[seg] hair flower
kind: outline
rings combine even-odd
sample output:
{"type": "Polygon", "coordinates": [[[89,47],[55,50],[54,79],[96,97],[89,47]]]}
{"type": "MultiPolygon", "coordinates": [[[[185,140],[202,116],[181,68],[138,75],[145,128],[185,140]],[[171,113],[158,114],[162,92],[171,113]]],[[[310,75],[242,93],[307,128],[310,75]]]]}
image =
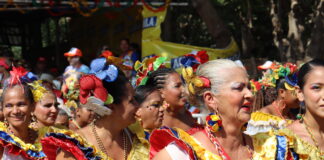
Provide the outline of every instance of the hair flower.
{"type": "Polygon", "coordinates": [[[211,86],[210,80],[208,78],[201,76],[196,76],[192,68],[193,67],[182,68],[182,76],[184,79],[187,85],[188,89],[191,94],[195,94],[195,88],[210,88],[211,86]]]}
{"type": "Polygon", "coordinates": [[[32,72],[28,72],[25,68],[21,67],[12,67],[12,70],[10,72],[11,77],[9,83],[11,85],[13,85],[25,82],[26,83],[33,82],[31,81],[37,80],[37,78],[32,72]]]}
{"type": "Polygon", "coordinates": [[[194,71],[197,69],[200,64],[204,64],[205,63],[209,60],[209,56],[206,51],[202,50],[202,51],[195,52],[188,54],[184,55],[182,59],[181,58],[180,63],[185,67],[192,67],[194,71]]]}
{"type": "Polygon", "coordinates": [[[107,91],[104,87],[101,80],[96,76],[94,75],[85,75],[80,78],[80,93],[79,97],[81,104],[79,104],[95,112],[100,116],[107,115],[111,114],[111,111],[106,105],[113,103],[113,98],[107,91]]]}
{"type": "Polygon", "coordinates": [[[116,81],[115,80],[118,75],[118,70],[116,66],[114,65],[107,65],[107,59],[105,58],[97,58],[92,61],[90,65],[90,73],[94,74],[99,78],[108,82],[116,81]]]}
{"type": "Polygon", "coordinates": [[[45,89],[42,85],[41,86],[42,82],[41,80],[38,80],[34,81],[32,83],[28,83],[28,85],[32,87],[32,90],[31,90],[33,94],[34,100],[37,102],[39,102],[43,96],[45,92],[46,93],[47,92],[46,87],[45,89]]]}
{"type": "Polygon", "coordinates": [[[167,59],[167,57],[163,57],[156,56],[148,58],[144,59],[141,63],[140,61],[136,61],[134,67],[135,71],[137,71],[136,80],[136,85],[145,85],[147,81],[149,73],[150,73],[159,69],[160,68],[164,67],[164,64],[167,59]]]}

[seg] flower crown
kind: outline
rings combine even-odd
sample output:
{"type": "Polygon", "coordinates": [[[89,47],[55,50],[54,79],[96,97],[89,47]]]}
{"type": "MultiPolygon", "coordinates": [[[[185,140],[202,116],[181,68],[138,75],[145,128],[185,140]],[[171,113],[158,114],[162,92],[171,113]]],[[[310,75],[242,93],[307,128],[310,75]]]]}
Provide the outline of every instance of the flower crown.
{"type": "Polygon", "coordinates": [[[25,83],[29,83],[35,81],[33,80],[37,80],[37,78],[33,73],[26,70],[25,68],[21,67],[12,67],[12,70],[10,72],[10,78],[8,82],[7,83],[12,86],[12,85],[25,83]]]}
{"type": "Polygon", "coordinates": [[[261,91],[262,85],[259,81],[256,81],[252,79],[248,82],[250,82],[251,90],[253,94],[256,94],[260,89],[261,91]]]}
{"type": "Polygon", "coordinates": [[[296,65],[292,63],[286,63],[283,65],[278,62],[272,62],[268,61],[264,64],[268,64],[257,67],[260,69],[267,69],[265,70],[267,71],[263,72],[263,76],[259,81],[264,88],[271,87],[276,87],[276,83],[280,78],[284,78],[286,79],[285,84],[286,89],[293,90],[294,86],[298,85],[297,84],[297,76],[295,75],[297,70],[297,65],[296,65]]]}
{"type": "Polygon", "coordinates": [[[138,61],[136,61],[134,67],[135,71],[137,71],[136,78],[136,86],[141,85],[145,85],[148,79],[148,75],[152,72],[157,70],[160,68],[166,67],[165,66],[164,64],[167,59],[167,57],[163,57],[155,56],[153,57],[144,59],[142,62],[138,61]]]}
{"type": "Polygon", "coordinates": [[[207,51],[201,50],[203,51],[199,51],[195,53],[192,53],[184,55],[184,59],[183,57],[180,62],[184,67],[192,67],[194,71],[198,68],[198,66],[204,63],[208,62],[209,58],[209,54],[208,56],[207,51]]]}
{"type": "Polygon", "coordinates": [[[210,80],[207,78],[203,76],[197,76],[194,72],[192,67],[187,67],[182,69],[182,76],[186,83],[188,88],[189,92],[194,95],[196,91],[195,92],[195,88],[210,88],[211,86],[210,80]]]}

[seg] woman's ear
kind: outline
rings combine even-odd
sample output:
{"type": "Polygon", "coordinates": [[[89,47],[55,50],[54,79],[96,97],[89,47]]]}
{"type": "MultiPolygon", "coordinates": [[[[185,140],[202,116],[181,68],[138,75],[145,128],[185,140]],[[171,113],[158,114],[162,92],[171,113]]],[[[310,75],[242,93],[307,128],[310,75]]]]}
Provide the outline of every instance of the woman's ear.
{"type": "Polygon", "coordinates": [[[284,99],[286,95],[285,96],[286,90],[281,88],[279,89],[278,90],[278,98],[280,99],[284,99]]]}
{"type": "Polygon", "coordinates": [[[165,99],[164,89],[159,89],[159,90],[161,94],[162,99],[165,99]]]}
{"type": "Polygon", "coordinates": [[[138,109],[135,114],[135,118],[137,119],[141,119],[141,116],[142,108],[138,108],[138,109]]]}
{"type": "Polygon", "coordinates": [[[207,108],[212,111],[216,111],[218,110],[217,101],[216,97],[212,95],[214,95],[211,91],[207,91],[203,93],[203,100],[207,108]]]}
{"type": "Polygon", "coordinates": [[[298,100],[301,102],[302,102],[306,99],[304,99],[304,95],[300,87],[298,86],[296,86],[295,89],[295,91],[297,95],[298,100]]]}

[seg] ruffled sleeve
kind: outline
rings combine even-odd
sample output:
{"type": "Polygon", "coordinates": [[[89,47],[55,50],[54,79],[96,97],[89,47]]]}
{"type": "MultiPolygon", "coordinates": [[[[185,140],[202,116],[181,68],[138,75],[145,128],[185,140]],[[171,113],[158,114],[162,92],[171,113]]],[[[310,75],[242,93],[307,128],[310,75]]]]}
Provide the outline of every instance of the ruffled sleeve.
{"type": "Polygon", "coordinates": [[[45,127],[41,129],[45,134],[46,135],[42,138],[41,142],[44,149],[43,150],[47,156],[49,160],[55,160],[57,155],[57,151],[58,149],[62,149],[72,154],[76,159],[81,160],[89,160],[87,159],[95,160],[99,160],[103,159],[106,160],[110,160],[110,158],[102,152],[101,151],[96,149],[93,145],[89,144],[84,138],[70,130],[60,129],[52,127],[45,127]]]}
{"type": "Polygon", "coordinates": [[[46,156],[42,150],[41,144],[40,144],[38,140],[36,140],[36,142],[34,144],[26,143],[19,138],[15,136],[12,134],[8,134],[8,130],[6,126],[3,122],[0,122],[0,145],[8,151],[8,153],[15,155],[20,155],[28,159],[44,159],[47,157],[46,156]]]}
{"type": "Polygon", "coordinates": [[[177,131],[171,128],[163,127],[162,128],[154,130],[151,135],[150,140],[150,159],[153,159],[156,154],[160,151],[162,150],[171,143],[173,143],[178,146],[181,150],[186,151],[186,152],[189,156],[191,160],[196,160],[198,159],[196,155],[190,145],[181,140],[177,131]]]}
{"type": "Polygon", "coordinates": [[[292,122],[291,120],[287,120],[287,121],[279,117],[269,114],[257,111],[257,112],[252,113],[250,121],[248,123],[246,131],[244,133],[251,136],[254,135],[256,135],[258,133],[265,133],[271,131],[272,129],[279,130],[277,129],[282,129],[286,127],[286,125],[290,124],[292,122]]]}
{"type": "Polygon", "coordinates": [[[204,160],[221,160],[221,157],[212,153],[201,146],[196,139],[195,139],[186,132],[178,128],[173,128],[175,129],[164,127],[161,128],[153,131],[150,138],[150,145],[151,143],[150,152],[150,158],[153,158],[155,155],[157,153],[171,143],[173,143],[179,147],[182,150],[186,151],[190,158],[190,159],[195,160],[195,159],[204,160]]]}
{"type": "Polygon", "coordinates": [[[281,135],[284,135],[288,140],[289,148],[295,152],[298,156],[300,160],[316,160],[324,160],[324,156],[319,149],[315,146],[305,141],[299,137],[290,130],[286,128],[279,131],[280,136],[281,135]]]}

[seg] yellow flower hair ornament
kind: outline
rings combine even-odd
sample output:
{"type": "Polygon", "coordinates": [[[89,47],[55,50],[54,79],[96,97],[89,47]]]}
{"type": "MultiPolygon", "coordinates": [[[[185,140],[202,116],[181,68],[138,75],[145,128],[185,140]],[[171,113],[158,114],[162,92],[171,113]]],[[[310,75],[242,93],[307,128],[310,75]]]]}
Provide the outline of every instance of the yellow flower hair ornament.
{"type": "Polygon", "coordinates": [[[195,88],[210,88],[211,86],[210,80],[208,78],[201,76],[196,76],[194,72],[192,67],[187,67],[182,69],[182,76],[186,83],[189,91],[191,94],[195,94],[195,88]]]}
{"type": "Polygon", "coordinates": [[[39,102],[42,98],[44,94],[45,93],[47,92],[46,87],[45,89],[42,85],[41,86],[42,82],[41,80],[36,80],[38,81],[33,81],[32,83],[28,83],[28,85],[32,87],[32,88],[31,92],[32,91],[35,102],[39,102]]]}

